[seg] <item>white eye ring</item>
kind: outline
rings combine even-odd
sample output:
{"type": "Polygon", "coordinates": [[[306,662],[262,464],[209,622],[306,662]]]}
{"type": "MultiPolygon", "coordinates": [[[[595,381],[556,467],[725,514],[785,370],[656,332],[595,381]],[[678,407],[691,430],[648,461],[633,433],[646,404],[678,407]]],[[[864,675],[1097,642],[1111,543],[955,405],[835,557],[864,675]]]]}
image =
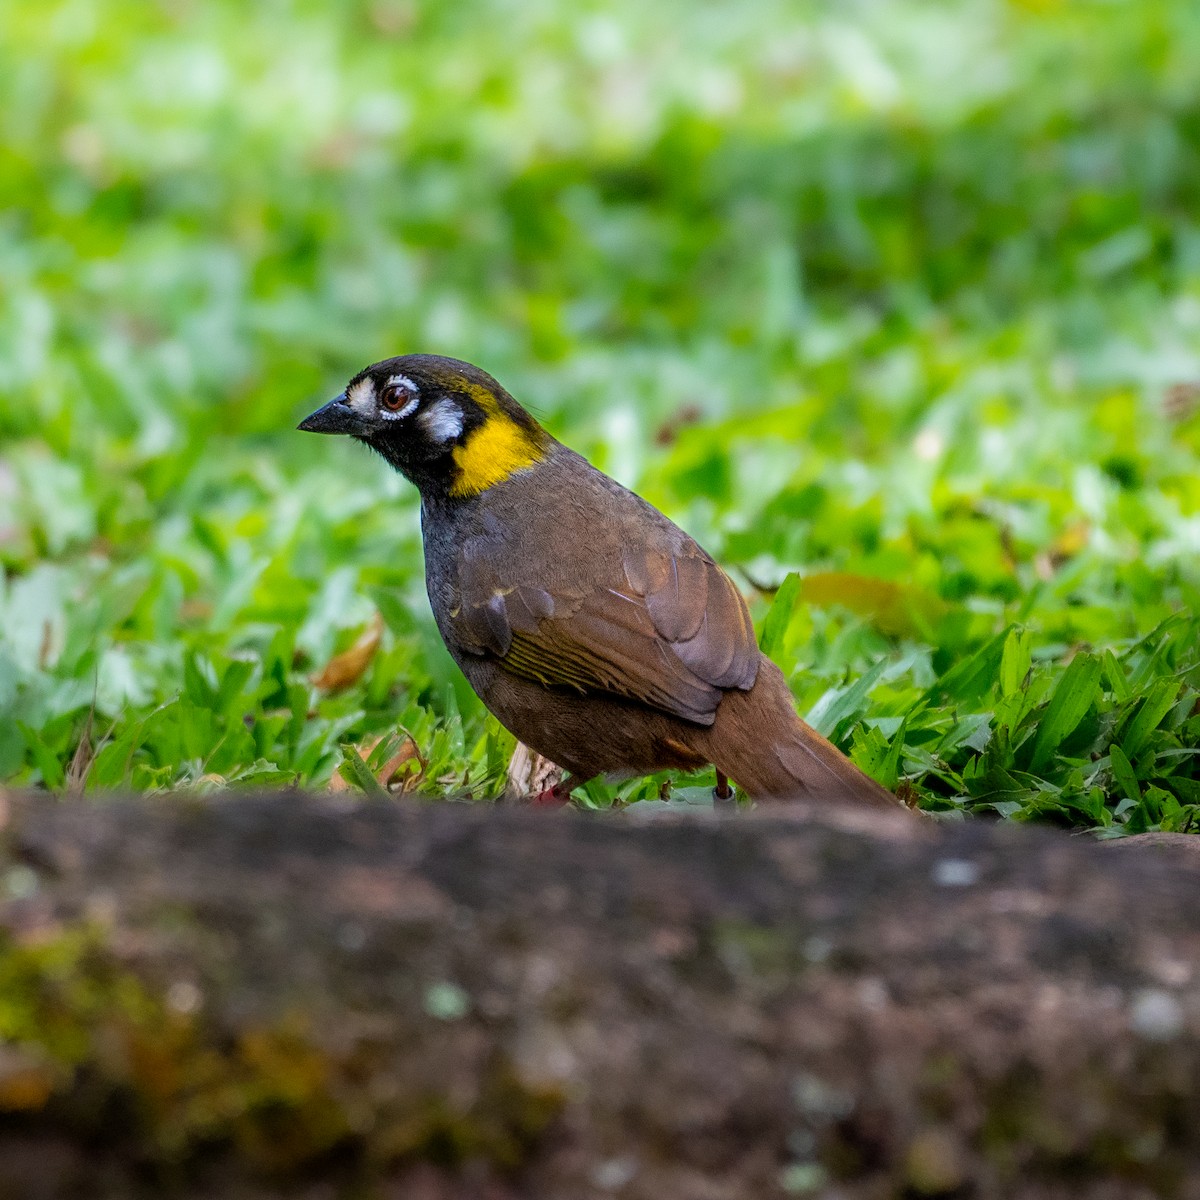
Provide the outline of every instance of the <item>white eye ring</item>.
{"type": "Polygon", "coordinates": [[[415,410],[419,403],[419,395],[413,395],[400,409],[392,411],[381,405],[378,410],[378,414],[382,419],[393,421],[405,418],[415,410]]]}
{"type": "Polygon", "coordinates": [[[381,401],[378,407],[378,412],[380,417],[387,420],[400,420],[411,414],[419,404],[419,393],[415,384],[408,377],[401,375],[394,375],[388,379],[383,392],[393,389],[403,389],[412,393],[410,398],[401,408],[393,410],[386,408],[381,401]]]}

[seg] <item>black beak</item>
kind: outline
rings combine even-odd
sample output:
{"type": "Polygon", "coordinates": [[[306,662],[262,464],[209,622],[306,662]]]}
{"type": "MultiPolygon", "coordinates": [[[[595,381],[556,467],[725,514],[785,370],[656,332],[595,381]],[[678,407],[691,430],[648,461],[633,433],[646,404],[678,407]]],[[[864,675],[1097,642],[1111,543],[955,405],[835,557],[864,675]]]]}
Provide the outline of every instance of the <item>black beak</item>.
{"type": "Polygon", "coordinates": [[[297,428],[302,431],[328,434],[361,435],[366,432],[366,424],[359,415],[347,402],[347,395],[343,392],[302,421],[297,428]]]}

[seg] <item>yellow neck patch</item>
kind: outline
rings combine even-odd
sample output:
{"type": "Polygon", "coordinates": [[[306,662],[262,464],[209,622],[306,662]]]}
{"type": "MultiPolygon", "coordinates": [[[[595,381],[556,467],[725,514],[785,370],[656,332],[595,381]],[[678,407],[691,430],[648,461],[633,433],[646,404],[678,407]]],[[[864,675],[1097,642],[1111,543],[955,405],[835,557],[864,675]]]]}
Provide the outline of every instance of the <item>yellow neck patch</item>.
{"type": "Polygon", "coordinates": [[[479,494],[517,472],[541,461],[545,454],[544,444],[535,432],[522,428],[502,411],[491,411],[484,423],[471,434],[463,445],[453,448],[452,456],[458,472],[449,492],[452,497],[463,498],[479,494]]]}

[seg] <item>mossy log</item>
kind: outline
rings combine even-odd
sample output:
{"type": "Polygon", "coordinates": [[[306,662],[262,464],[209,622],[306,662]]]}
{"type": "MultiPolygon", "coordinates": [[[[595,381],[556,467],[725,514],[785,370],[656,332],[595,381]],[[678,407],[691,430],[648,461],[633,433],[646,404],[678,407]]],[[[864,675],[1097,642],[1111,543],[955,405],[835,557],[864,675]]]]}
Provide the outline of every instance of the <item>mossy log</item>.
{"type": "Polygon", "coordinates": [[[765,1200],[775,1196],[1200,1197],[1200,876],[1187,853],[1113,853],[1088,840],[980,823],[952,826],[808,810],[652,820],[283,795],[127,801],[6,797],[0,879],[0,1198],[145,1196],[411,1200],[623,1197],[627,1200],[765,1200]]]}

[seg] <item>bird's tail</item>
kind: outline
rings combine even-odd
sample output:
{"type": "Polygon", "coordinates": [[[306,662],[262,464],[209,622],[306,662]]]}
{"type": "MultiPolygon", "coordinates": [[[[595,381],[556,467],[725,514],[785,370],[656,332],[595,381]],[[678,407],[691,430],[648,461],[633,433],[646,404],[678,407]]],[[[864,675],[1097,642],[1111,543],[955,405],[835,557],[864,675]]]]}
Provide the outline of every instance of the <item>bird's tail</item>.
{"type": "Polygon", "coordinates": [[[894,810],[901,802],[888,790],[862,772],[834,746],[795,714],[793,697],[780,670],[763,655],[754,686],[747,692],[731,690],[723,697],[713,726],[706,731],[704,751],[719,771],[733,779],[754,799],[809,797],[819,801],[885,806],[894,810]]]}

